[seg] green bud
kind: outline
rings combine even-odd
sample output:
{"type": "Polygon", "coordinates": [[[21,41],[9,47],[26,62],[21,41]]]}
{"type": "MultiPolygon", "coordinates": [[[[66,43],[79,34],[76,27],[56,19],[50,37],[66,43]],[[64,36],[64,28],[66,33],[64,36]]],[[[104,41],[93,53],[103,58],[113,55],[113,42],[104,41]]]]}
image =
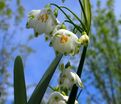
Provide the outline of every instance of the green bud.
{"type": "Polygon", "coordinates": [[[61,29],[66,29],[66,28],[65,24],[61,24],[61,29]]]}

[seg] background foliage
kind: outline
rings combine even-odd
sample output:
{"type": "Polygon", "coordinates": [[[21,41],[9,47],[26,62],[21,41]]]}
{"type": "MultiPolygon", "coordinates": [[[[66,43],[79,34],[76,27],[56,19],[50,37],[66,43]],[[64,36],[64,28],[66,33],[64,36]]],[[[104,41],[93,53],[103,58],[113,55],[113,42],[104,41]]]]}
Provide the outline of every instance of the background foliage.
{"type": "Polygon", "coordinates": [[[106,104],[120,104],[121,102],[121,94],[120,96],[121,90],[121,76],[120,78],[121,72],[121,64],[120,66],[121,58],[121,53],[120,28],[120,21],[116,18],[114,10],[114,0],[107,0],[103,6],[103,3],[99,0],[97,0],[96,10],[93,11],[93,16],[92,31],[90,37],[91,38],[90,47],[88,50],[87,61],[86,61],[88,77],[87,81],[90,83],[87,84],[91,84],[95,90],[93,93],[88,90],[91,95],[89,96],[93,97],[98,104],[102,101],[106,104]],[[89,80],[89,78],[91,78],[90,82],[89,80]]]}

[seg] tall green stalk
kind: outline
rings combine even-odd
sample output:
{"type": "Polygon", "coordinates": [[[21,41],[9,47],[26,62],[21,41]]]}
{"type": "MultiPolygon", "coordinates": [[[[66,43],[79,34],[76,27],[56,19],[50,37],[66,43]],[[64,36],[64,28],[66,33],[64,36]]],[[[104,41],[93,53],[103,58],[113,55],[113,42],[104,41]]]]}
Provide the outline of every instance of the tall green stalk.
{"type": "MultiPolygon", "coordinates": [[[[91,23],[91,11],[90,0],[82,0],[82,3],[81,0],[79,0],[80,6],[82,10],[83,16],[83,18],[85,22],[85,26],[87,26],[87,30],[85,30],[87,33],[88,36],[89,34],[91,23]]],[[[82,77],[81,76],[82,72],[85,59],[86,56],[87,46],[84,46],[83,50],[79,64],[77,71],[78,76],[82,77]]],[[[75,102],[78,90],[78,87],[75,85],[74,85],[71,91],[67,104],[74,104],[74,102],[75,102]]]]}

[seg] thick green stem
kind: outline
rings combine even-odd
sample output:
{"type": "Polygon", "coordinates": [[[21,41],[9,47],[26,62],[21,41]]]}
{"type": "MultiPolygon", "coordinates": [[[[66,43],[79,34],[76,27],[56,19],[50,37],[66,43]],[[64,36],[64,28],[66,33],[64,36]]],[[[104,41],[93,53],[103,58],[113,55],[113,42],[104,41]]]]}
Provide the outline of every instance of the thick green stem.
{"type": "MultiPolygon", "coordinates": [[[[84,63],[87,49],[87,47],[84,47],[83,50],[82,54],[79,65],[77,72],[78,76],[82,77],[81,76],[81,75],[84,63]]],[[[67,104],[74,104],[78,90],[78,87],[75,85],[74,85],[71,91],[67,104]]]]}

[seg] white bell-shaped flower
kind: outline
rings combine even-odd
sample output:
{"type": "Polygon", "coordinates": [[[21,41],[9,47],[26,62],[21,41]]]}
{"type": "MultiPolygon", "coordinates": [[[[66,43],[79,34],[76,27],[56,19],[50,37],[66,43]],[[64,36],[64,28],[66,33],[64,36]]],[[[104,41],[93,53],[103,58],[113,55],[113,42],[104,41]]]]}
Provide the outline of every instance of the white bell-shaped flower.
{"type": "Polygon", "coordinates": [[[81,80],[78,75],[74,72],[73,73],[71,69],[65,69],[65,71],[64,69],[60,75],[58,82],[59,82],[59,87],[62,89],[71,90],[74,84],[75,84],[79,87],[83,87],[82,81],[81,80]]]}
{"type": "Polygon", "coordinates": [[[81,44],[78,40],[79,40],[77,36],[73,33],[70,31],[63,29],[58,30],[57,32],[55,32],[51,41],[51,44],[57,53],[61,53],[67,55],[65,54],[70,54],[74,55],[79,52],[79,48],[81,44]]]}
{"type": "Polygon", "coordinates": [[[43,33],[47,34],[46,35],[46,37],[51,37],[52,34],[51,34],[58,23],[59,23],[55,16],[53,14],[51,10],[52,9],[43,8],[45,9],[39,10],[32,10],[30,13],[29,11],[27,25],[26,27],[29,28],[33,28],[35,33],[35,36],[37,36],[43,33]]]}
{"type": "MultiPolygon", "coordinates": [[[[62,95],[60,92],[53,92],[50,96],[47,104],[67,104],[68,98],[70,97],[62,95]]],[[[76,102],[75,100],[75,104],[78,104],[77,100],[76,102]]]]}
{"type": "Polygon", "coordinates": [[[87,44],[88,46],[89,40],[90,42],[89,37],[86,32],[83,32],[81,38],[80,36],[79,40],[81,44],[86,46],[87,44]]]}
{"type": "Polygon", "coordinates": [[[59,92],[53,92],[50,96],[48,102],[48,104],[58,104],[59,101],[63,101],[63,104],[64,104],[65,100],[63,95],[59,92]]]}

